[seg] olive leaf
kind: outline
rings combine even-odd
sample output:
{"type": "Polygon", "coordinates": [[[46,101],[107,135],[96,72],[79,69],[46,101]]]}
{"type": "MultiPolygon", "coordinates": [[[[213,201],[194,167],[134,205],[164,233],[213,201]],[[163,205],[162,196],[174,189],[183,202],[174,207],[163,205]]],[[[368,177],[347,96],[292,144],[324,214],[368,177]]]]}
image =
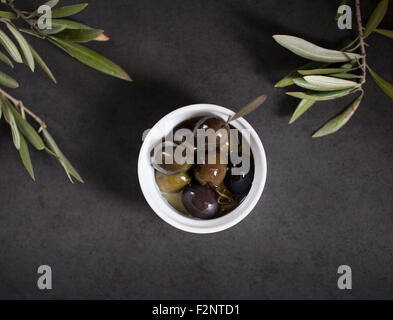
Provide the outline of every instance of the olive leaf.
{"type": "Polygon", "coordinates": [[[3,102],[11,112],[12,113],[19,130],[34,147],[39,151],[44,150],[45,146],[43,142],[43,141],[39,135],[35,130],[27,121],[15,108],[10,101],[6,98],[5,99],[4,97],[3,102]]]}
{"type": "Polygon", "coordinates": [[[390,97],[392,100],[393,98],[393,84],[392,84],[385,80],[370,68],[368,68],[371,75],[378,86],[382,89],[384,93],[390,97]]]}
{"type": "Polygon", "coordinates": [[[19,83],[13,78],[10,76],[2,72],[0,72],[0,84],[6,87],[10,88],[15,89],[19,87],[19,83]]]}
{"type": "Polygon", "coordinates": [[[338,74],[333,74],[330,76],[343,79],[354,79],[359,78],[357,79],[361,78],[361,76],[349,73],[342,73],[338,74]]]}
{"type": "Polygon", "coordinates": [[[20,139],[20,135],[14,116],[12,112],[9,108],[7,104],[7,99],[2,95],[0,95],[0,99],[4,116],[4,117],[6,121],[10,126],[14,145],[17,150],[19,150],[21,144],[20,139]]]}
{"type": "Polygon", "coordinates": [[[41,30],[41,34],[48,35],[52,35],[57,34],[61,32],[66,29],[66,27],[65,25],[61,25],[50,29],[41,30]]]}
{"type": "Polygon", "coordinates": [[[258,108],[266,101],[268,95],[264,94],[255,99],[244,107],[244,108],[237,113],[228,120],[228,123],[236,120],[240,118],[244,117],[250,113],[254,111],[258,108]]]}
{"type": "Polygon", "coordinates": [[[362,100],[363,96],[364,95],[361,95],[342,113],[327,123],[313,135],[313,138],[318,138],[333,134],[340,130],[343,127],[348,123],[358,108],[362,100]]]}
{"type": "Polygon", "coordinates": [[[299,104],[292,117],[289,123],[290,124],[292,124],[299,118],[316,103],[316,101],[310,100],[302,99],[299,104]]]}
{"type": "Polygon", "coordinates": [[[304,79],[311,84],[325,89],[328,90],[339,90],[358,87],[360,86],[360,84],[356,82],[348,80],[325,76],[318,76],[312,75],[314,76],[305,76],[304,79]]]}
{"type": "Polygon", "coordinates": [[[26,141],[24,137],[21,134],[20,139],[20,146],[19,153],[23,164],[34,181],[35,179],[35,177],[33,168],[31,160],[28,146],[26,141]]]}
{"type": "Polygon", "coordinates": [[[364,34],[364,38],[367,38],[371,33],[375,31],[375,30],[380,24],[386,15],[389,4],[389,0],[381,0],[372,14],[365,28],[364,34]]]}
{"type": "Polygon", "coordinates": [[[381,29],[377,29],[374,31],[389,38],[393,39],[393,30],[381,29]]]}
{"type": "Polygon", "coordinates": [[[62,18],[72,16],[84,10],[88,5],[88,3],[80,3],[82,4],[71,5],[59,8],[52,11],[52,18],[62,18]]]}
{"type": "Polygon", "coordinates": [[[12,19],[16,19],[17,17],[14,13],[6,11],[0,11],[0,18],[12,19]]]}
{"type": "Polygon", "coordinates": [[[307,93],[303,92],[287,92],[286,94],[288,95],[299,99],[303,99],[315,101],[325,101],[332,100],[345,96],[350,93],[354,89],[352,88],[348,89],[340,90],[337,91],[323,92],[318,92],[314,93],[310,92],[307,93]]]}
{"type": "Polygon", "coordinates": [[[94,40],[104,33],[104,30],[94,29],[77,29],[75,30],[69,29],[66,30],[56,35],[56,37],[69,41],[82,43],[87,42],[94,40]]]}
{"type": "Polygon", "coordinates": [[[297,55],[310,60],[320,62],[333,63],[344,62],[359,59],[361,58],[361,55],[353,53],[342,52],[323,48],[305,40],[297,37],[286,35],[274,35],[273,38],[282,46],[286,48],[297,55]]]}
{"type": "MultiPolygon", "coordinates": [[[[289,74],[277,83],[276,82],[275,87],[285,87],[290,86],[294,84],[294,79],[300,77],[300,75],[298,71],[298,69],[296,69],[289,74]]],[[[308,70],[317,68],[321,68],[322,66],[326,66],[326,64],[318,62],[311,62],[307,64],[299,68],[299,69],[304,70],[308,70]]]]}
{"type": "Polygon", "coordinates": [[[10,31],[14,36],[18,43],[23,53],[27,63],[31,70],[34,72],[35,68],[35,63],[34,58],[30,49],[30,47],[28,43],[21,33],[10,23],[6,23],[7,26],[10,31]]]}
{"type": "Polygon", "coordinates": [[[23,60],[21,55],[18,49],[11,39],[1,30],[0,31],[0,42],[9,54],[14,60],[15,62],[19,63],[23,63],[23,60]]]}
{"type": "Polygon", "coordinates": [[[343,73],[352,71],[358,69],[356,68],[325,68],[323,69],[302,70],[298,70],[299,74],[304,75],[325,75],[339,73],[343,73]]]}
{"type": "Polygon", "coordinates": [[[30,46],[30,49],[32,53],[35,60],[49,77],[53,80],[54,83],[57,83],[57,81],[49,67],[47,65],[34,48],[30,46]]]}
{"type": "Polygon", "coordinates": [[[52,27],[65,26],[66,26],[66,29],[90,29],[92,28],[84,24],[70,20],[64,19],[52,19],[52,27]]]}
{"type": "Polygon", "coordinates": [[[109,75],[128,81],[132,81],[129,75],[119,66],[110,60],[88,48],[78,44],[52,36],[48,40],[81,62],[97,70],[109,75]]]}
{"type": "Polygon", "coordinates": [[[0,52],[0,60],[12,68],[14,68],[14,66],[12,62],[4,53],[0,52]]]}
{"type": "Polygon", "coordinates": [[[295,80],[294,78],[294,83],[298,86],[305,89],[315,91],[333,91],[335,90],[323,88],[324,87],[313,84],[312,84],[304,79],[305,78],[296,78],[295,80]]]}
{"type": "MultiPolygon", "coordinates": [[[[48,7],[53,8],[59,3],[59,0],[50,0],[46,2],[42,5],[50,6],[48,7]]],[[[30,18],[35,17],[38,15],[38,9],[36,10],[29,16],[30,18]]]]}
{"type": "Polygon", "coordinates": [[[53,138],[50,134],[47,129],[43,129],[42,132],[43,137],[48,146],[49,150],[51,150],[56,156],[63,167],[68,177],[73,184],[73,178],[82,183],[85,183],[79,174],[69,161],[64,155],[58,146],[53,138]]]}

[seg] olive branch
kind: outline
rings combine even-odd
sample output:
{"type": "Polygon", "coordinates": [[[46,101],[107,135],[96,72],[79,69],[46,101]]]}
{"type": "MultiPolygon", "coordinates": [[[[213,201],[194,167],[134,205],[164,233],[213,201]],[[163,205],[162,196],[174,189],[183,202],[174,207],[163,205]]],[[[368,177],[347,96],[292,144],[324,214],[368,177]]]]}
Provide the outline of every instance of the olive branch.
{"type": "MultiPolygon", "coordinates": [[[[364,86],[367,80],[367,76],[369,72],[373,79],[386,95],[393,99],[393,85],[384,79],[371,69],[367,60],[367,49],[368,45],[365,40],[373,33],[377,33],[387,37],[393,39],[393,30],[380,29],[379,27],[387,13],[389,0],[381,0],[372,14],[365,27],[363,25],[360,0],[355,0],[358,35],[355,40],[341,50],[332,50],[323,48],[300,38],[286,35],[278,35],[272,36],[279,44],[301,57],[308,59],[309,63],[293,71],[283,79],[277,83],[275,87],[284,87],[295,85],[308,91],[302,92],[287,92],[287,94],[301,100],[290,121],[291,125],[317,102],[332,100],[353,94],[360,93],[358,97],[342,112],[327,123],[312,136],[316,138],[323,137],[337,132],[347,124],[358,109],[365,93],[364,86]]],[[[347,0],[341,3],[346,4],[347,0]]]]}
{"type": "MultiPolygon", "coordinates": [[[[95,29],[83,24],[69,19],[69,18],[85,9],[88,4],[84,3],[56,8],[60,0],[47,1],[44,5],[54,8],[51,12],[52,28],[43,30],[39,29],[38,22],[41,16],[38,9],[32,12],[23,11],[17,8],[14,0],[1,0],[1,3],[8,7],[8,11],[0,11],[0,23],[6,28],[0,28],[0,46],[5,49],[8,55],[0,51],[0,60],[13,69],[15,63],[24,63],[34,72],[37,63],[55,84],[57,82],[55,76],[36,50],[31,46],[22,33],[37,37],[48,41],[84,64],[108,75],[124,80],[131,81],[129,75],[120,67],[110,60],[80,44],[92,41],[109,41],[103,30],[95,29]]],[[[3,115],[10,127],[14,146],[19,152],[23,164],[34,181],[35,177],[29,151],[29,144],[39,151],[44,151],[58,160],[63,167],[72,184],[74,179],[83,183],[83,179],[62,152],[49,132],[44,121],[25,106],[22,101],[14,97],[0,87],[0,121],[3,115]]],[[[0,70],[0,86],[11,89],[15,89],[19,87],[18,81],[0,70]]]]}

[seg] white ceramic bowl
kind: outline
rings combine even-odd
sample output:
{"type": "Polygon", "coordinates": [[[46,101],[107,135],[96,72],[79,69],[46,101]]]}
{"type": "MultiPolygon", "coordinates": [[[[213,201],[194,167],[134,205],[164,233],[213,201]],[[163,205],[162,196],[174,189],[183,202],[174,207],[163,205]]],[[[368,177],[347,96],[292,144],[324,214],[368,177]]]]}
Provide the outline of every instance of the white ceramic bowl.
{"type": "Polygon", "coordinates": [[[151,164],[151,152],[156,145],[160,143],[162,139],[178,125],[189,119],[211,115],[219,117],[226,121],[230,115],[234,115],[233,111],[219,106],[207,104],[199,104],[181,108],[169,114],[159,121],[151,130],[146,137],[142,146],[139,157],[138,166],[138,170],[139,182],[143,193],[148,203],[158,216],[172,226],[184,231],[193,233],[204,234],[219,232],[227,229],[235,225],[241,221],[254,209],[262,194],[265,185],[267,173],[267,164],[265,152],[262,144],[256,132],[246,120],[242,119],[236,120],[230,124],[239,130],[246,129],[250,130],[250,144],[255,163],[255,173],[253,185],[249,193],[240,205],[234,210],[225,216],[211,220],[200,220],[187,217],[175,210],[166,200],[161,194],[156,184],[155,179],[154,170],[151,164]]]}

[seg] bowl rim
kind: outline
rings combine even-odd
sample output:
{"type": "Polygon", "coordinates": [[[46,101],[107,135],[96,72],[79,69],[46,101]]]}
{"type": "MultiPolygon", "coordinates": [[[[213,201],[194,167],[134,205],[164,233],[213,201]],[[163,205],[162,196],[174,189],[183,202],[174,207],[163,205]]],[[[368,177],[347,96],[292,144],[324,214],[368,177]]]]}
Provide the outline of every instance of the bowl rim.
{"type": "Polygon", "coordinates": [[[197,117],[196,113],[209,115],[219,116],[221,118],[234,115],[234,111],[223,107],[211,104],[194,104],[177,109],[163,117],[161,120],[156,123],[146,136],[140,150],[138,161],[138,176],[140,187],[145,198],[152,210],[163,220],[172,226],[180,230],[192,233],[201,234],[209,234],[223,231],[232,227],[239,223],[247,217],[255,207],[260,199],[266,183],[267,175],[267,162],[265,150],[261,141],[258,135],[254,129],[245,119],[241,118],[231,123],[235,128],[242,129],[248,129],[250,132],[250,141],[249,141],[254,158],[256,168],[253,185],[249,193],[238,207],[233,211],[222,217],[210,220],[200,220],[184,216],[173,208],[169,204],[162,195],[157,186],[154,179],[154,169],[151,165],[150,158],[151,149],[158,143],[156,140],[161,135],[161,139],[170,131],[163,133],[161,129],[168,130],[167,124],[175,118],[179,118],[174,126],[169,129],[171,130],[177,125],[186,120],[187,118],[181,119],[181,117],[190,114],[188,118],[197,117]],[[148,176],[146,170],[150,171],[148,176]]]}

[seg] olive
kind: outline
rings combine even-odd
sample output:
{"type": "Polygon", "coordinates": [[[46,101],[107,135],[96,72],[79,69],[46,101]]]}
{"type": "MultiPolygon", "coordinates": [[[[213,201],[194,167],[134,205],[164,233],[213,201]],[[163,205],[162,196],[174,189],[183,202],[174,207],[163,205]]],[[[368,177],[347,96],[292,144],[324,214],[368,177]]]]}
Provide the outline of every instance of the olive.
{"type": "Polygon", "coordinates": [[[188,212],[194,217],[205,220],[212,219],[216,217],[220,209],[220,207],[217,201],[218,197],[214,191],[208,187],[197,184],[193,184],[186,187],[183,191],[183,203],[188,212]]]}
{"type": "Polygon", "coordinates": [[[228,129],[226,123],[221,119],[214,117],[205,117],[198,122],[195,126],[194,131],[194,135],[198,138],[198,130],[206,130],[206,131],[210,129],[214,131],[213,136],[207,132],[206,133],[207,139],[206,146],[210,149],[223,145],[227,143],[229,136],[228,129]],[[217,138],[215,144],[209,144],[210,140],[215,139],[213,138],[217,138]],[[209,139],[210,136],[212,139],[209,139]],[[226,133],[225,131],[226,128],[226,133]]]}
{"type": "Polygon", "coordinates": [[[172,207],[181,213],[187,216],[190,216],[190,214],[189,214],[184,206],[182,199],[182,192],[177,192],[179,193],[163,193],[164,198],[165,198],[172,207]]]}
{"type": "Polygon", "coordinates": [[[162,192],[169,193],[174,193],[179,191],[184,188],[187,184],[189,184],[191,180],[190,176],[186,173],[181,173],[173,175],[166,175],[158,171],[156,171],[155,176],[157,185],[162,192]]]}
{"type": "Polygon", "coordinates": [[[231,161],[230,163],[228,172],[225,179],[225,184],[230,191],[235,194],[240,195],[246,194],[250,191],[253,181],[254,177],[255,167],[254,162],[252,158],[246,154],[244,154],[241,156],[244,160],[247,156],[247,161],[250,161],[250,166],[248,171],[241,172],[240,174],[234,175],[232,171],[233,168],[242,168],[242,162],[235,166],[231,161]]]}
{"type": "Polygon", "coordinates": [[[199,164],[194,167],[194,175],[197,181],[202,185],[219,186],[224,180],[227,173],[228,165],[220,163],[220,152],[216,152],[216,163],[212,164],[209,163],[207,153],[205,159],[206,164],[199,164]]]}
{"type": "Polygon", "coordinates": [[[188,171],[192,165],[192,164],[187,163],[188,161],[184,163],[178,163],[175,158],[176,150],[179,146],[171,142],[160,143],[154,150],[153,149],[154,153],[152,157],[152,164],[155,169],[160,172],[167,175],[171,175],[180,173],[188,171]]]}

